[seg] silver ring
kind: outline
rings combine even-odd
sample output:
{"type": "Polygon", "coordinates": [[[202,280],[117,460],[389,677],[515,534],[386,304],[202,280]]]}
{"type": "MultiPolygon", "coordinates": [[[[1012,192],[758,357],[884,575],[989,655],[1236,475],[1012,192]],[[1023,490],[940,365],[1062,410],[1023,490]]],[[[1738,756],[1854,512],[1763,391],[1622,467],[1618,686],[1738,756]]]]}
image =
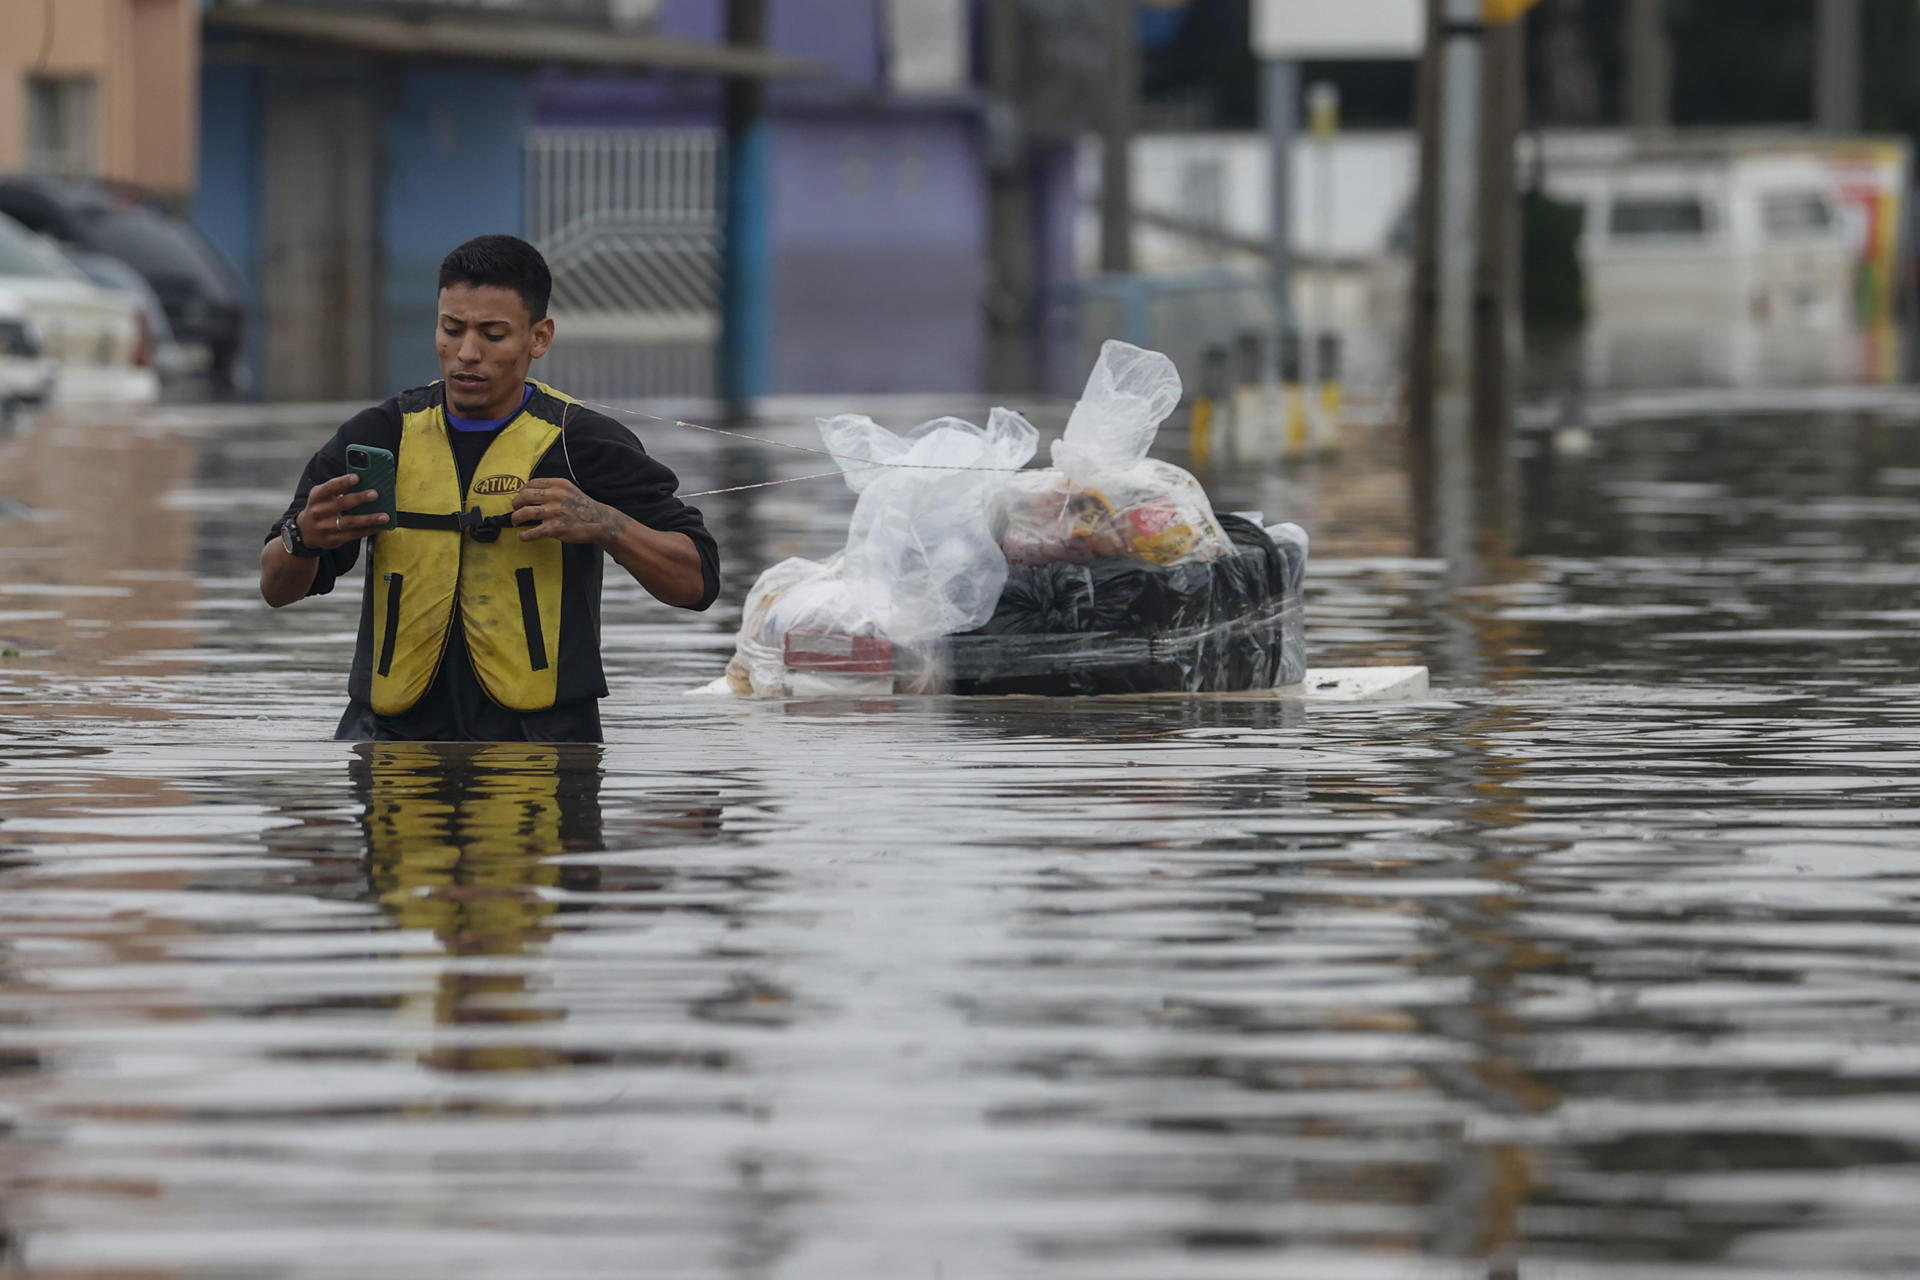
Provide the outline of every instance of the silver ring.
{"type": "Polygon", "coordinates": [[[343,516],[336,514],[336,527],[337,531],[343,531],[343,516]]]}

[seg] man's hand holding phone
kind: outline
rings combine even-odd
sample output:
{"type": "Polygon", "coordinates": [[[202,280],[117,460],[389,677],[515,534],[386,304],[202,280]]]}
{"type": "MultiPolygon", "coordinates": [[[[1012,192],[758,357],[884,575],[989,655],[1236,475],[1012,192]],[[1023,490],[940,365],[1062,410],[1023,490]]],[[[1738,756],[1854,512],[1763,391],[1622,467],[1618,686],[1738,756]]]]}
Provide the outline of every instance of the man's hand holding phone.
{"type": "Polygon", "coordinates": [[[384,528],[391,522],[384,511],[361,515],[347,514],[379,498],[375,490],[356,490],[361,478],[356,473],[350,473],[314,486],[309,492],[306,505],[296,518],[301,539],[308,547],[332,550],[384,528]]]}

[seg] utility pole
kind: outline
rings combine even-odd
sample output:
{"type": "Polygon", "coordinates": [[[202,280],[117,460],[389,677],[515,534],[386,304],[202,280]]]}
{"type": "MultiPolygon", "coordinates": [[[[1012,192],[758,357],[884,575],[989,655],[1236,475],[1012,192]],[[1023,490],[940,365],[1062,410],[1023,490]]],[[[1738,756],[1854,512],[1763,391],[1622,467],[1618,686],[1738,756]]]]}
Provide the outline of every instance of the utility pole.
{"type": "Polygon", "coordinates": [[[988,386],[994,392],[1022,392],[1034,389],[1034,334],[1032,315],[1034,256],[1031,221],[1031,158],[1022,103],[1023,77],[1022,0],[988,0],[986,50],[988,63],[987,158],[989,189],[988,386]]]}
{"type": "Polygon", "coordinates": [[[1524,27],[1516,10],[1503,20],[1489,22],[1484,33],[1478,209],[1479,230],[1475,280],[1473,389],[1475,470],[1486,514],[1503,509],[1507,492],[1513,405],[1512,365],[1518,331],[1517,317],[1520,265],[1520,211],[1516,156],[1524,109],[1524,27]]]}
{"type": "Polygon", "coordinates": [[[1818,26],[1816,42],[1815,123],[1824,133],[1844,135],[1858,133],[1861,126],[1862,72],[1862,12],[1860,0],[1818,0],[1818,26]]]}
{"type": "Polygon", "coordinates": [[[1299,128],[1300,64],[1289,56],[1264,59],[1261,71],[1261,107],[1269,157],[1269,249],[1273,313],[1276,328],[1267,364],[1276,377],[1284,335],[1297,328],[1292,305],[1293,248],[1292,205],[1292,159],[1299,128]]]}
{"type": "MultiPolygon", "coordinates": [[[[726,185],[723,215],[722,312],[719,394],[732,418],[744,417],[752,400],[765,394],[771,347],[771,258],[769,228],[770,143],[764,112],[764,93],[760,80],[743,75],[729,78],[724,85],[723,116],[726,145],[726,185]]],[[[726,39],[730,45],[757,49],[765,43],[766,0],[726,0],[726,39]]]]}
{"type": "Polygon", "coordinates": [[[1137,0],[1108,0],[1108,72],[1102,124],[1101,267],[1105,273],[1129,273],[1133,270],[1131,185],[1131,144],[1137,125],[1140,75],[1140,56],[1137,0]]]}
{"type": "Polygon", "coordinates": [[[1408,385],[1409,458],[1415,515],[1432,551],[1463,572],[1473,556],[1475,530],[1504,528],[1510,459],[1511,369],[1517,326],[1519,212],[1515,156],[1524,92],[1521,19],[1533,0],[1428,0],[1428,44],[1420,75],[1421,180],[1417,201],[1408,385]]]}
{"type": "Polygon", "coordinates": [[[1432,528],[1433,414],[1436,391],[1435,343],[1438,323],[1438,253],[1442,31],[1444,26],[1446,0],[1425,0],[1426,30],[1417,72],[1416,127],[1418,142],[1418,177],[1413,209],[1414,224],[1408,297],[1409,302],[1406,399],[1408,464],[1412,479],[1416,529],[1432,528]]]}
{"type": "MultiPolygon", "coordinates": [[[[1442,404],[1458,398],[1464,410],[1470,389],[1475,281],[1479,258],[1479,205],[1483,56],[1482,0],[1444,0],[1444,20],[1441,31],[1441,109],[1439,119],[1438,223],[1436,273],[1438,291],[1436,388],[1442,404]]],[[[1436,422],[1444,434],[1446,424],[1436,422]]]]}
{"type": "Polygon", "coordinates": [[[1433,499],[1432,551],[1448,563],[1450,575],[1466,574],[1473,552],[1473,378],[1475,286],[1479,263],[1479,172],[1482,141],[1483,0],[1444,0],[1440,45],[1441,82],[1436,253],[1436,380],[1432,421],[1433,499]]]}
{"type": "Polygon", "coordinates": [[[1649,133],[1665,130],[1671,123],[1671,47],[1666,22],[1666,0],[1629,0],[1627,19],[1627,78],[1628,122],[1636,132],[1649,133]]]}

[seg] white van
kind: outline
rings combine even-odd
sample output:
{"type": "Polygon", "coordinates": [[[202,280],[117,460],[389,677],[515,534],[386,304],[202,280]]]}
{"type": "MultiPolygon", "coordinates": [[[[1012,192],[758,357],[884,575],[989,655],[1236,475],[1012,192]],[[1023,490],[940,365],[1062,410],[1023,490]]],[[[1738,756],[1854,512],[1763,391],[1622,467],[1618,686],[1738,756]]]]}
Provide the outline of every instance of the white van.
{"type": "MultiPolygon", "coordinates": [[[[1855,332],[1855,287],[1862,237],[1843,208],[1830,168],[1816,157],[1786,149],[1747,149],[1721,142],[1636,145],[1619,134],[1561,137],[1550,140],[1543,182],[1549,194],[1582,209],[1581,253],[1590,320],[1581,345],[1586,382],[1594,386],[1766,385],[1848,380],[1859,375],[1861,344],[1855,332]]],[[[1376,277],[1374,316],[1396,322],[1403,315],[1408,263],[1404,252],[1393,255],[1376,277]]]]}
{"type": "Polygon", "coordinates": [[[1853,376],[1858,345],[1853,334],[1858,233],[1847,224],[1828,167],[1808,155],[1737,154],[1714,157],[1650,157],[1594,167],[1561,163],[1548,178],[1549,192],[1583,207],[1581,250],[1591,318],[1584,355],[1588,382],[1599,385],[1698,383],[1745,385],[1837,380],[1853,376]]]}
{"type": "Polygon", "coordinates": [[[1603,168],[1557,167],[1547,182],[1551,195],[1581,205],[1585,219],[1581,248],[1593,317],[1609,320],[1742,315],[1757,323],[1834,328],[1851,321],[1855,247],[1825,166],[1812,158],[1785,155],[1737,157],[1715,161],[1648,160],[1603,168]]]}

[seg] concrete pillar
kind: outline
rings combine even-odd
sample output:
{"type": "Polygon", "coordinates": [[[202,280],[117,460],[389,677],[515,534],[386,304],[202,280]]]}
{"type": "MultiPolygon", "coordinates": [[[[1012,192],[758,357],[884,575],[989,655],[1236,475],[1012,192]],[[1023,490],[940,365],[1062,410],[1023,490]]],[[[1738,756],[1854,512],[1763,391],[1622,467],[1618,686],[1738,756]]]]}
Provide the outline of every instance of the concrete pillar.
{"type": "Polygon", "coordinates": [[[1436,390],[1433,412],[1434,524],[1429,533],[1432,553],[1447,561],[1449,578],[1465,573],[1473,555],[1473,394],[1475,285],[1480,262],[1479,215],[1483,56],[1482,0],[1445,0],[1441,50],[1440,159],[1438,176],[1436,390]]]}
{"type": "Polygon", "coordinates": [[[1441,61],[1442,78],[1437,255],[1438,313],[1438,389],[1443,397],[1451,393],[1467,394],[1470,381],[1473,338],[1473,302],[1478,261],[1478,219],[1483,63],[1481,0],[1446,0],[1441,61]]]}
{"type": "Polygon", "coordinates": [[[1292,185],[1292,154],[1299,127],[1300,63],[1290,59],[1271,59],[1262,64],[1261,107],[1269,157],[1269,250],[1273,311],[1278,331],[1269,345],[1268,371],[1277,373],[1281,335],[1296,326],[1290,297],[1293,271],[1292,185]]]}
{"type": "Polygon", "coordinates": [[[1133,270],[1131,184],[1131,144],[1137,123],[1140,73],[1138,10],[1135,0],[1107,0],[1109,63],[1102,123],[1101,266],[1105,273],[1128,273],[1133,270]]]}
{"type": "Polygon", "coordinates": [[[1416,132],[1418,140],[1418,178],[1414,203],[1414,225],[1408,298],[1406,403],[1406,442],[1415,511],[1415,528],[1431,527],[1432,432],[1435,383],[1434,343],[1437,326],[1438,182],[1440,157],[1441,43],[1445,0],[1426,0],[1427,31],[1418,68],[1416,95],[1416,132]]]}
{"type": "MultiPolygon", "coordinates": [[[[770,141],[763,106],[763,90],[760,81],[741,76],[726,82],[723,105],[727,178],[723,213],[722,308],[719,397],[727,403],[730,416],[743,416],[750,401],[766,394],[771,352],[770,141]]],[[[761,47],[765,34],[765,0],[727,0],[726,31],[729,45],[761,47]]]]}
{"type": "Polygon", "coordinates": [[[1861,0],[1817,0],[1817,20],[1815,87],[1815,123],[1821,131],[1833,134],[1852,134],[1860,131],[1862,90],[1862,19],[1861,0]]]}
{"type": "Polygon", "coordinates": [[[1020,0],[988,0],[986,41],[988,93],[987,140],[989,257],[987,382],[994,392],[1032,391],[1036,382],[1035,255],[1032,210],[1033,160],[1023,109],[1023,26],[1020,0]]]}
{"type": "Polygon", "coordinates": [[[1428,0],[1428,45],[1419,85],[1421,180],[1417,204],[1408,408],[1410,488],[1422,552],[1446,559],[1450,580],[1467,581],[1487,549],[1505,545],[1509,530],[1512,357],[1517,343],[1519,220],[1515,150],[1524,105],[1523,6],[1484,6],[1484,0],[1428,0]]]}
{"type": "Polygon", "coordinates": [[[1482,524],[1494,523],[1504,512],[1509,486],[1513,392],[1512,371],[1519,337],[1520,213],[1516,153],[1524,112],[1524,23],[1515,21],[1488,25],[1484,39],[1479,187],[1479,238],[1474,301],[1474,368],[1473,389],[1475,470],[1482,524]]]}
{"type": "Polygon", "coordinates": [[[1666,23],[1666,0],[1629,0],[1627,19],[1627,112],[1629,125],[1637,131],[1654,132],[1668,128],[1672,123],[1671,100],[1672,66],[1671,45],[1666,23]]]}

